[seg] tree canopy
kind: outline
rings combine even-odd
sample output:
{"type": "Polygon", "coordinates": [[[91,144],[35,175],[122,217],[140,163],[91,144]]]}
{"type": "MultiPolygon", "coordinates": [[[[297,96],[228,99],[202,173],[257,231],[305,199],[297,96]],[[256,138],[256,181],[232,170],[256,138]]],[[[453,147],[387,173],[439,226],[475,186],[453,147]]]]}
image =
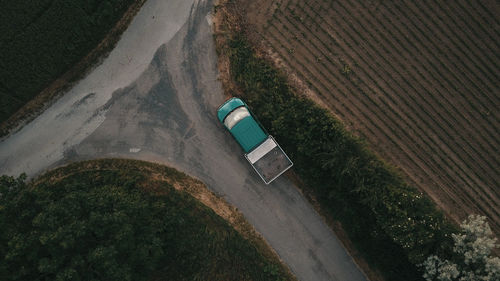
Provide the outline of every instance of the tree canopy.
{"type": "Polygon", "coordinates": [[[491,251],[500,246],[496,243],[497,239],[492,236],[492,232],[484,216],[472,215],[461,224],[461,232],[457,234],[453,234],[454,244],[454,257],[450,260],[442,259],[435,255],[429,256],[422,266],[425,268],[424,278],[428,281],[495,281],[500,280],[500,258],[491,256],[491,251]]]}
{"type": "Polygon", "coordinates": [[[59,178],[43,177],[35,183],[25,183],[25,177],[16,178],[4,176],[0,179],[0,280],[242,280],[275,280],[281,278],[278,267],[264,258],[255,247],[212,211],[185,193],[176,190],[166,183],[161,183],[156,192],[146,191],[148,177],[136,170],[83,171],[59,178]]]}

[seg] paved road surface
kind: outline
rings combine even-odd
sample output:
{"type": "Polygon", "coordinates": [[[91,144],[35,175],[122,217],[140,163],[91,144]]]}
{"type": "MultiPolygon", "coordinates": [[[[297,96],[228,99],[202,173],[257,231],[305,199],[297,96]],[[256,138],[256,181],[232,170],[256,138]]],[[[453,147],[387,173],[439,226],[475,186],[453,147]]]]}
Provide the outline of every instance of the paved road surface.
{"type": "Polygon", "coordinates": [[[182,0],[174,1],[150,0],[145,5],[108,59],[42,115],[20,131],[0,143],[0,172],[15,175],[23,171],[33,176],[51,167],[77,160],[108,157],[123,157],[147,160],[168,164],[202,180],[213,190],[239,209],[278,253],[300,280],[366,280],[334,235],[290,181],[283,176],[267,187],[245,160],[237,144],[218,122],[215,113],[216,109],[224,100],[220,84],[217,80],[216,58],[212,38],[209,13],[212,6],[210,1],[182,0]]]}

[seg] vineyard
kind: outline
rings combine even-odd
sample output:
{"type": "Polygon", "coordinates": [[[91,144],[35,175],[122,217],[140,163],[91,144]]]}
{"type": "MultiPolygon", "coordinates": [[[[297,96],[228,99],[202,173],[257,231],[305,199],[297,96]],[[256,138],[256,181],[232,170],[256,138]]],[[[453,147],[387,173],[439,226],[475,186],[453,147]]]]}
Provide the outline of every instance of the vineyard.
{"type": "Polygon", "coordinates": [[[247,23],[256,26],[257,37],[267,52],[278,64],[312,90],[312,98],[325,106],[352,130],[363,137],[377,153],[399,167],[409,182],[427,193],[451,217],[458,222],[471,213],[487,215],[495,234],[500,235],[500,174],[498,170],[500,166],[500,112],[499,70],[500,59],[499,8],[495,1],[413,1],[313,0],[309,1],[289,0],[258,0],[248,3],[247,23]]]}

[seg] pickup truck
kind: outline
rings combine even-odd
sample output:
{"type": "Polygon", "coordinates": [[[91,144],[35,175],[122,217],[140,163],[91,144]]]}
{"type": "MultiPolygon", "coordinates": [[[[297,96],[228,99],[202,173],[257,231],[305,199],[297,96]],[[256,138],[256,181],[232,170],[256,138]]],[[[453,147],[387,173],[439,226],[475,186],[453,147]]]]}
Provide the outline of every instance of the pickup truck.
{"type": "Polygon", "coordinates": [[[266,184],[270,183],[294,165],[292,162],[271,135],[267,134],[257,121],[245,103],[240,98],[231,98],[221,105],[217,111],[218,119],[229,131],[239,144],[245,153],[245,157],[253,168],[266,184]]]}

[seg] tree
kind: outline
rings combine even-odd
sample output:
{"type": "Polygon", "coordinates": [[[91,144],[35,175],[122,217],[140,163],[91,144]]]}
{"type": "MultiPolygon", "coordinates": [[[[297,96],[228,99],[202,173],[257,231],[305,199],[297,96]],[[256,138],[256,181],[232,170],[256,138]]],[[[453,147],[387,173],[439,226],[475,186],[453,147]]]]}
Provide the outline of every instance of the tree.
{"type": "Polygon", "coordinates": [[[187,193],[178,191],[170,184],[153,179],[148,168],[178,181],[179,185],[189,178],[183,174],[169,168],[132,160],[98,160],[72,164],[47,173],[33,181],[25,183],[26,176],[14,177],[0,176],[0,280],[90,280],[284,280],[285,275],[278,260],[266,258],[252,241],[244,238],[219,216],[187,193]]]}
{"type": "Polygon", "coordinates": [[[423,277],[428,281],[490,281],[500,280],[500,258],[491,256],[491,251],[500,246],[496,243],[497,239],[492,236],[492,232],[484,216],[474,215],[470,215],[460,226],[462,231],[457,234],[452,234],[454,245],[453,251],[455,255],[449,260],[444,260],[434,255],[430,256],[422,265],[424,269],[424,273],[423,277]]]}
{"type": "Polygon", "coordinates": [[[93,280],[97,279],[128,280],[145,280],[164,258],[167,249],[164,238],[170,238],[170,234],[164,231],[169,224],[168,216],[154,201],[152,197],[133,187],[129,188],[110,184],[103,184],[82,179],[63,181],[59,184],[39,184],[34,189],[25,184],[23,176],[17,179],[10,177],[1,177],[0,183],[2,198],[0,202],[0,224],[2,231],[0,238],[0,280],[93,280]]]}
{"type": "Polygon", "coordinates": [[[0,206],[2,206],[6,203],[21,190],[23,190],[25,186],[26,186],[25,181],[27,177],[25,173],[23,173],[17,178],[11,177],[13,176],[8,176],[4,175],[0,176],[0,206]]]}

